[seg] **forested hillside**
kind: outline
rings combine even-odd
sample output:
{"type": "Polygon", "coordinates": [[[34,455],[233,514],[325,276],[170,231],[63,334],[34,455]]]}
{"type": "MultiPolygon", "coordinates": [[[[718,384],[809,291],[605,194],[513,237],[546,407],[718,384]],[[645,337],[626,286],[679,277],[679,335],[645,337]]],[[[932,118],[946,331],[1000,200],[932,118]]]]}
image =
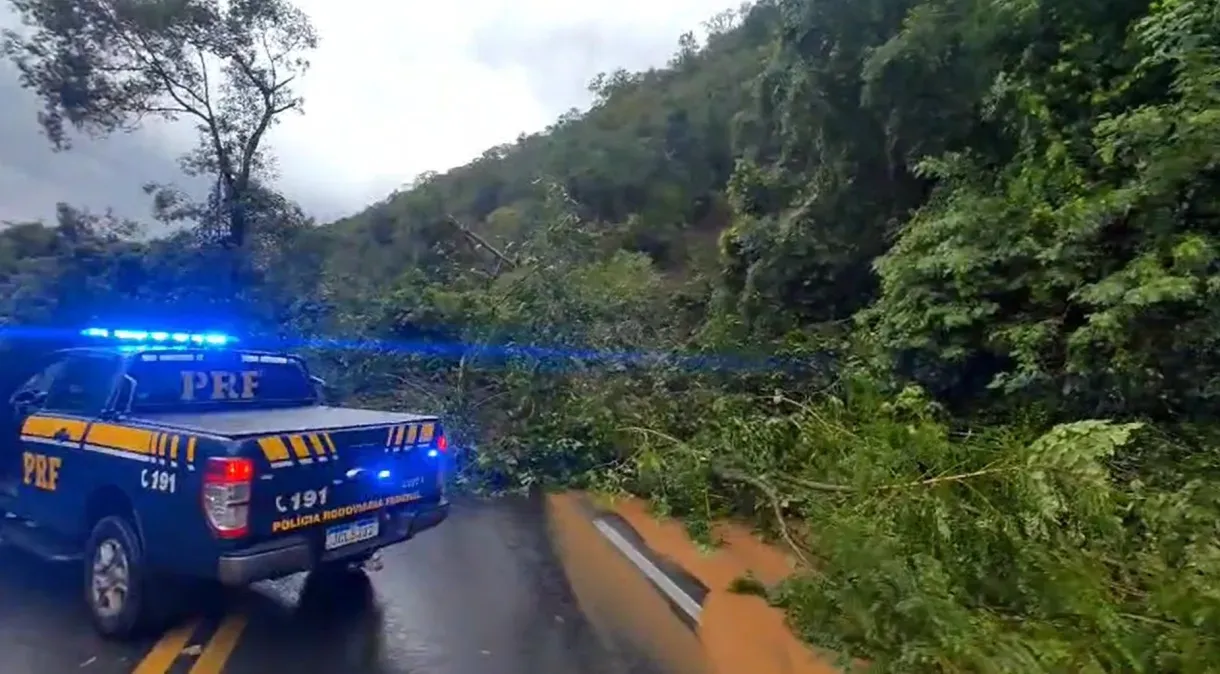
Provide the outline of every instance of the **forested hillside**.
{"type": "MultiPolygon", "coordinates": [[[[0,234],[0,279],[7,325],[73,325],[115,312],[208,315],[268,340],[301,341],[339,396],[381,406],[443,410],[464,452],[463,481],[482,490],[572,486],[641,493],[700,533],[718,516],[753,517],[806,562],[800,577],[768,592],[808,640],[886,672],[1211,672],[1220,666],[1220,458],[1215,407],[1220,395],[1220,8],[1216,0],[763,0],[711,21],[706,45],[684,35],[669,68],[596,77],[594,106],[443,175],[429,175],[347,220],[318,226],[260,181],[257,147],[217,141],[192,170],[218,177],[217,196],[201,205],[157,191],[161,214],[195,226],[172,240],[135,244],[118,223],[63,207],[57,226],[13,225],[0,234]]],[[[151,108],[140,89],[105,88],[103,68],[64,83],[54,52],[21,49],[7,48],[54,112],[48,129],[108,132],[151,108]]],[[[241,40],[203,40],[198,16],[180,23],[131,18],[131,31],[173,36],[238,66],[254,60],[241,40]]],[[[251,90],[274,112],[291,100],[248,70],[251,90]]],[[[71,45],[92,35],[43,17],[39,25],[71,45]]],[[[301,32],[295,16],[276,10],[263,19],[301,32]]]]}

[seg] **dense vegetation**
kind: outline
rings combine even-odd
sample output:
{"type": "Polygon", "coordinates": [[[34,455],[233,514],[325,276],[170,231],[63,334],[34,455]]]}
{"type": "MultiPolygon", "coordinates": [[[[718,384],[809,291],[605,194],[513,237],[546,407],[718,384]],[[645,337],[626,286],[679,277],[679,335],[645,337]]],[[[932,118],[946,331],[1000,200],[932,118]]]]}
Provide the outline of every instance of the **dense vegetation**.
{"type": "MultiPolygon", "coordinates": [[[[338,395],[378,405],[444,410],[467,452],[463,478],[484,489],[571,485],[641,493],[703,533],[713,517],[745,514],[769,528],[807,562],[805,574],[771,593],[807,639],[888,672],[1206,672],[1220,667],[1220,503],[1216,405],[1220,390],[1220,3],[1206,0],[764,0],[710,21],[706,45],[687,35],[667,69],[598,76],[593,107],[444,175],[429,175],[348,220],[319,227],[263,185],[258,161],[243,173],[216,158],[260,154],[247,133],[208,145],[208,115],[194,171],[220,179],[213,200],[193,206],[160,191],[161,214],[197,225],[173,238],[138,244],[111,220],[62,206],[58,225],[12,224],[0,236],[3,319],[9,325],[78,325],[88,317],[200,306],[270,340],[302,340],[338,395]]],[[[280,45],[307,50],[313,34],[278,1],[242,0],[225,20],[212,3],[16,0],[25,17],[73,46],[112,32],[165,38],[149,48],[189,76],[195,52],[227,64],[248,93],[232,114],[247,122],[290,102],[254,63],[240,26],[285,27],[280,45]],[[126,15],[68,10],[83,7],[160,7],[126,15]]],[[[108,79],[101,47],[72,59],[10,40],[8,49],[48,104],[50,130],[113,131],[158,108],[149,91],[174,87],[150,67],[127,89],[108,79]]]]}

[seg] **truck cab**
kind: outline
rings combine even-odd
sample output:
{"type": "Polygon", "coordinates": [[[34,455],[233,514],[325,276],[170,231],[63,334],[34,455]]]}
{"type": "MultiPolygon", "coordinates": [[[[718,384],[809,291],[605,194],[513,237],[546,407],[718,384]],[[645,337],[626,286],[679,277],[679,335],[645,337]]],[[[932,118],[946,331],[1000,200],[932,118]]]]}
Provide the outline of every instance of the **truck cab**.
{"type": "Polygon", "coordinates": [[[345,568],[443,522],[450,508],[444,492],[447,441],[437,416],[328,406],[303,361],[290,354],[243,349],[225,335],[94,328],[82,332],[86,345],[58,351],[9,396],[6,444],[0,448],[0,538],[51,563],[84,561],[85,598],[100,633],[123,638],[155,623],[168,607],[156,605],[168,584],[188,579],[238,586],[301,572],[345,568]]]}

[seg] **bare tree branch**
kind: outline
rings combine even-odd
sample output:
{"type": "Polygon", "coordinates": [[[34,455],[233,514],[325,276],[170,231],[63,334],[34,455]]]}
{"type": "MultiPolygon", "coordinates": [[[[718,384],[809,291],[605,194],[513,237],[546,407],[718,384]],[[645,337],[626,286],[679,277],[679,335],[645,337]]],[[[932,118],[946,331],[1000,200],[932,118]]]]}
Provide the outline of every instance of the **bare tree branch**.
{"type": "Polygon", "coordinates": [[[454,216],[449,215],[446,220],[463,234],[467,238],[478,247],[486,250],[491,253],[502,263],[514,269],[518,266],[516,261],[506,254],[496,248],[479,235],[471,230],[459,221],[454,216]]]}
{"type": "Polygon", "coordinates": [[[246,206],[270,167],[261,145],[279,116],[303,105],[291,87],[310,65],[300,54],[317,46],[317,36],[307,17],[288,0],[236,0],[226,3],[207,0],[9,0],[28,31],[4,31],[1,52],[19,68],[22,85],[42,98],[45,108],[38,118],[56,150],[68,149],[67,127],[96,136],[135,129],[149,115],[172,120],[186,115],[194,120],[200,135],[198,147],[182,159],[188,174],[214,176],[223,189],[213,208],[204,204],[180,212],[211,213],[226,220],[226,244],[240,248],[250,236],[246,206]],[[223,80],[217,85],[210,66],[219,65],[223,80]]]}

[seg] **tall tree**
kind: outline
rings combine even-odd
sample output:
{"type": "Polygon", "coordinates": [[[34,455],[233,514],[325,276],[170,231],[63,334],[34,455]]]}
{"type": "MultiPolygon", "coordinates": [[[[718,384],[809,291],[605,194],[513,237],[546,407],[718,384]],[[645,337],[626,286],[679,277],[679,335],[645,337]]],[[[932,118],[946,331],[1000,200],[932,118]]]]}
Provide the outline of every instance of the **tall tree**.
{"type": "Polygon", "coordinates": [[[37,93],[46,107],[38,117],[55,150],[69,148],[68,126],[95,137],[136,129],[146,118],[192,119],[199,133],[199,145],[182,159],[187,174],[215,178],[226,247],[239,248],[247,241],[252,220],[247,212],[257,191],[258,176],[271,168],[264,146],[265,135],[284,113],[302,109],[303,99],[291,87],[309,66],[306,54],[317,46],[317,35],[307,16],[287,0],[8,0],[25,24],[25,31],[4,30],[0,50],[20,69],[22,86],[37,93]]]}

